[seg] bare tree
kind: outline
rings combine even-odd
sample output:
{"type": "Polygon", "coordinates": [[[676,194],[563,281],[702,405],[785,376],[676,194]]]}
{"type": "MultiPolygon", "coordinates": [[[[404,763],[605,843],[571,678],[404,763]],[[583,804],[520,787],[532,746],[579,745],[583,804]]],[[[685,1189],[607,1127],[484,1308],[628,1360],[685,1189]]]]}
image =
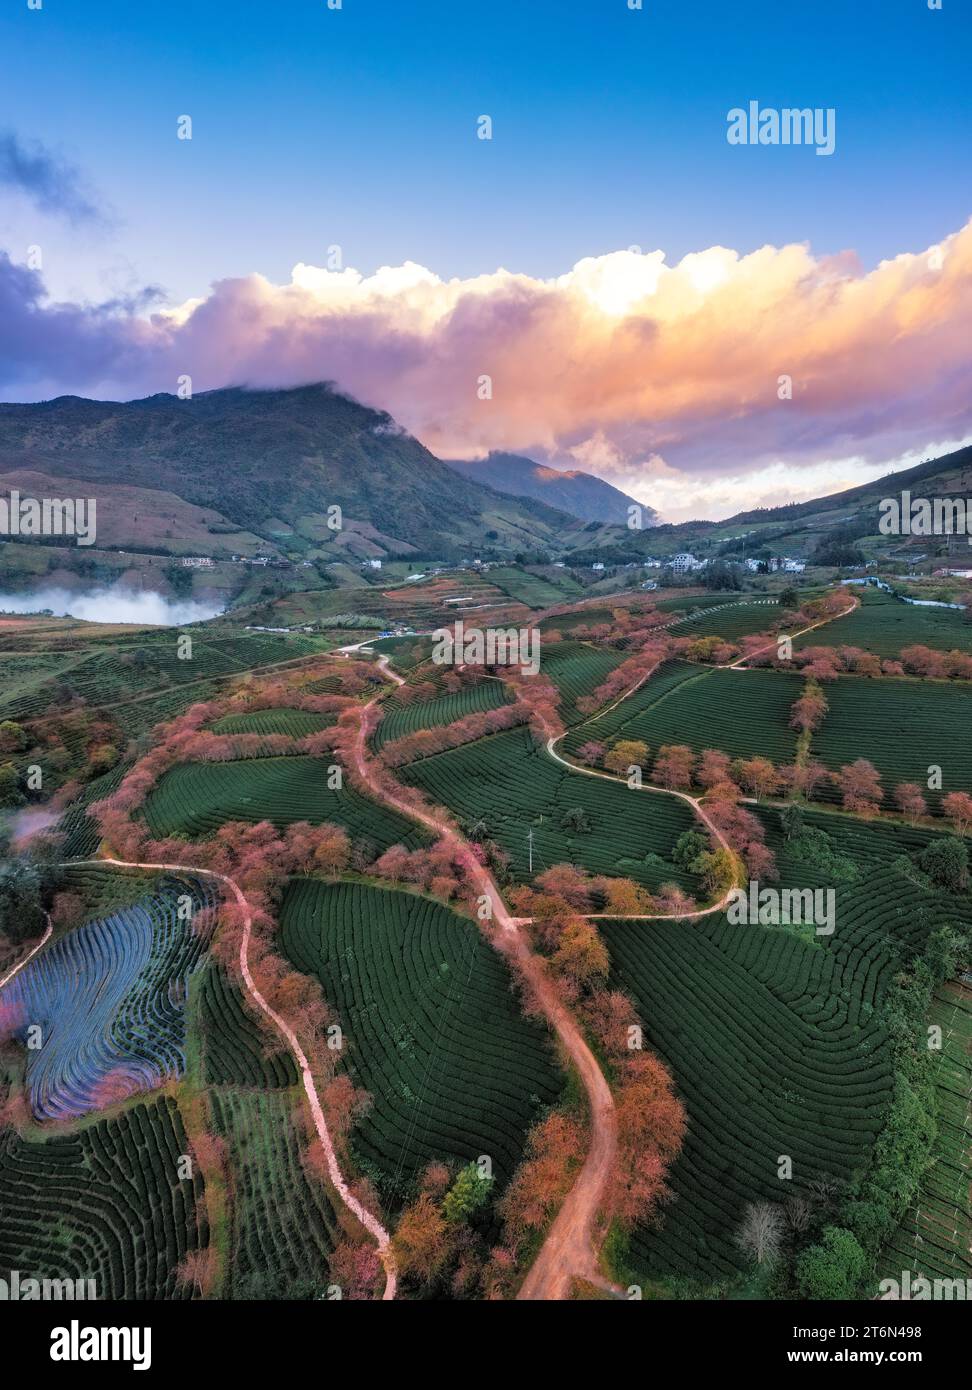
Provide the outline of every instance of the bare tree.
{"type": "Polygon", "coordinates": [[[792,1195],[785,1198],[784,1209],[787,1223],[791,1231],[795,1233],[805,1232],[809,1228],[811,1217],[811,1209],[809,1203],[804,1197],[797,1195],[792,1195]]]}
{"type": "Polygon", "coordinates": [[[808,1185],[808,1190],[811,1200],[826,1210],[832,1210],[836,1203],[836,1198],[841,1189],[841,1180],[825,1174],[810,1181],[808,1185]]]}
{"type": "Polygon", "coordinates": [[[742,1224],[736,1236],[736,1242],[744,1251],[759,1263],[771,1263],[778,1257],[783,1235],[783,1220],[780,1207],[768,1202],[748,1203],[742,1224]]]}

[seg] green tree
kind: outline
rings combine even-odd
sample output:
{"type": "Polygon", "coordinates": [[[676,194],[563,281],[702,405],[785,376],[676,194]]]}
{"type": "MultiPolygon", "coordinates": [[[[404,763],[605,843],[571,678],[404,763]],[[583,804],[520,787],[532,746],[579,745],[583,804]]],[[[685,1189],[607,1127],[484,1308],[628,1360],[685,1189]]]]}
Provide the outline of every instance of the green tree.
{"type": "Polygon", "coordinates": [[[691,871],[701,855],[708,850],[708,838],[702,833],[695,830],[688,830],[680,833],[672,852],[672,860],[677,866],[691,871]]]}
{"type": "Polygon", "coordinates": [[[20,752],[27,746],[28,740],[27,734],[20,724],[10,720],[0,721],[0,753],[20,752]]]}
{"type": "Polygon", "coordinates": [[[482,1176],[475,1162],[471,1162],[461,1169],[442,1203],[442,1212],[448,1222],[465,1221],[487,1203],[493,1183],[493,1178],[482,1176]]]}
{"type": "Polygon", "coordinates": [[[856,1295],[867,1268],[867,1256],[852,1231],[839,1227],[829,1226],[824,1228],[820,1242],[807,1248],[799,1258],[796,1265],[796,1276],[799,1288],[805,1297],[812,1299],[835,1300],[851,1299],[856,1295]]]}
{"type": "Polygon", "coordinates": [[[23,805],[25,799],[21,790],[19,776],[13,763],[0,764],[0,808],[14,808],[23,805]]]}
{"type": "Polygon", "coordinates": [[[962,892],[968,881],[968,851],[964,842],[955,837],[947,836],[930,842],[917,856],[918,865],[938,886],[953,892],[962,892]]]}
{"type": "Polygon", "coordinates": [[[0,865],[0,933],[9,941],[17,944],[39,933],[43,929],[45,918],[41,899],[42,881],[37,869],[22,859],[12,859],[0,865]]]}

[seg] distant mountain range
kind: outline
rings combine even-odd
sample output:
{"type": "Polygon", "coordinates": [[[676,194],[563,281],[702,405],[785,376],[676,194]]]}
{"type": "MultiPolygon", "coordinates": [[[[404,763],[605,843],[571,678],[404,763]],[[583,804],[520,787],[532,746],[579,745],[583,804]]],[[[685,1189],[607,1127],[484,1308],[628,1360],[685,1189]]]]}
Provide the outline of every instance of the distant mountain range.
{"type": "Polygon", "coordinates": [[[561,510],[586,522],[596,521],[626,526],[631,505],[641,505],[643,525],[653,525],[657,517],[654,509],[637,503],[631,497],[600,478],[579,470],[563,471],[539,464],[526,457],[502,452],[493,452],[479,460],[445,460],[449,466],[467,478],[514,496],[531,498],[561,510]]]}
{"type": "MultiPolygon", "coordinates": [[[[0,479],[29,472],[34,478],[81,482],[99,499],[99,511],[111,511],[114,488],[139,488],[142,517],[155,506],[160,540],[180,533],[163,522],[173,514],[173,496],[202,510],[227,547],[237,528],[283,546],[291,536],[326,547],[361,539],[366,553],[424,553],[448,558],[488,550],[511,553],[549,547],[580,526],[575,517],[531,497],[511,497],[449,468],[384,413],[367,408],[325,383],[286,390],[221,389],[183,400],[167,393],[127,403],[98,402],[72,396],[37,404],[0,404],[0,479]],[[344,525],[340,532],[328,524],[340,506],[344,525]]],[[[120,538],[116,507],[112,535],[120,538]]]]}
{"type": "MultiPolygon", "coordinates": [[[[495,453],[473,462],[441,461],[386,414],[366,407],[326,383],[285,390],[222,389],[183,400],[164,394],[126,403],[98,402],[70,396],[35,404],[0,404],[0,494],[14,488],[41,496],[96,496],[98,503],[98,546],[126,554],[211,556],[228,562],[232,555],[309,558],[316,566],[337,564],[347,583],[347,566],[382,556],[453,561],[543,555],[582,563],[624,563],[696,548],[709,557],[741,558],[759,547],[836,564],[860,538],[877,535],[877,502],[908,487],[917,495],[972,494],[972,447],[810,502],[738,514],[724,521],[659,524],[653,510],[644,507],[644,530],[627,527],[629,497],[603,480],[581,471],[560,472],[515,454],[495,453]]],[[[4,546],[4,581],[14,585],[31,571],[22,547],[4,546]]],[[[881,538],[881,554],[901,551],[895,538],[881,538]]]]}

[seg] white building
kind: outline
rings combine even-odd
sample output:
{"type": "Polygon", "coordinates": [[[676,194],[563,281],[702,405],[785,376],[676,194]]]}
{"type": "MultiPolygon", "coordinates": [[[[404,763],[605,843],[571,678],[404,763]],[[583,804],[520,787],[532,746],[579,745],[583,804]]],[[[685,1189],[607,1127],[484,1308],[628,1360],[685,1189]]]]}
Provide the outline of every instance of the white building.
{"type": "Polygon", "coordinates": [[[706,562],[698,559],[692,553],[684,552],[673,556],[671,562],[671,567],[673,571],[677,573],[697,570],[703,568],[706,562]]]}
{"type": "Polygon", "coordinates": [[[205,557],[185,556],[181,559],[183,567],[200,569],[216,567],[213,558],[205,557]]]}
{"type": "Polygon", "coordinates": [[[369,559],[367,562],[368,566],[374,569],[381,569],[382,565],[381,559],[369,559]]]}

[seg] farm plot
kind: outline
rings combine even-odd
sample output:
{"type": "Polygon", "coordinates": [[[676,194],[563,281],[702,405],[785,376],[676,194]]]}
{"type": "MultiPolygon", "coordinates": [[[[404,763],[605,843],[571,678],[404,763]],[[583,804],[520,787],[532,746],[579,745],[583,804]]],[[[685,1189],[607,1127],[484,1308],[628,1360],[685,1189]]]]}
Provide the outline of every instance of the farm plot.
{"type": "Polygon", "coordinates": [[[657,600],[655,605],[661,612],[689,614],[697,610],[708,609],[719,603],[726,603],[745,599],[746,596],[740,593],[721,593],[717,595],[710,592],[687,595],[677,594],[667,598],[657,600]]]}
{"type": "Polygon", "coordinates": [[[9,1128],[0,1132],[0,1276],[8,1279],[13,1268],[40,1278],[94,1279],[98,1300],[189,1298],[192,1291],[179,1283],[177,1268],[190,1252],[207,1246],[209,1238],[202,1177],[197,1170],[194,1178],[180,1178],[179,1157],[190,1150],[176,1102],[168,1097],[137,1105],[112,1119],[105,1119],[70,1136],[53,1135],[42,1142],[26,1141],[9,1128]]]}
{"type": "Polygon", "coordinates": [[[230,1085],[263,1089],[294,1086],[297,1081],[296,1067],[290,1054],[282,1045],[274,1045],[247,1007],[239,984],[229,976],[223,966],[211,960],[199,978],[197,1023],[202,1046],[203,1078],[207,1085],[223,1086],[230,1085]]]}
{"type": "Polygon", "coordinates": [[[702,637],[716,634],[730,643],[745,635],[769,629],[783,611],[774,599],[761,598],[748,601],[732,600],[714,603],[710,608],[698,607],[683,619],[670,625],[668,629],[673,636],[702,637]]]}
{"type": "Polygon", "coordinates": [[[568,633],[579,627],[594,626],[613,622],[613,610],[609,607],[596,607],[592,606],[572,610],[564,613],[552,615],[541,619],[538,625],[542,635],[545,630],[553,630],[568,633]]]}
{"type": "Polygon", "coordinates": [[[915,606],[879,590],[862,587],[856,591],[861,603],[852,613],[803,636],[794,642],[795,649],[808,646],[840,647],[846,645],[872,652],[883,658],[894,658],[904,647],[919,644],[938,650],[972,651],[972,625],[961,610],[915,606]]]}
{"type": "Polygon", "coordinates": [[[470,825],[480,823],[510,856],[510,871],[519,882],[530,879],[528,832],[533,831],[533,874],[556,863],[571,862],[598,874],[628,877],[652,889],[672,881],[691,891],[698,885],[695,877],[676,868],[669,858],[678,835],[697,824],[689,807],[674,797],[633,790],[623,784],[570,771],[535,745],[526,729],[513,729],[417,762],[397,771],[402,780],[422,788],[436,803],[445,805],[470,825]],[[561,823],[574,810],[582,813],[582,826],[561,823]]]}
{"type": "Polygon", "coordinates": [[[159,838],[175,834],[195,838],[207,837],[228,821],[257,822],[267,820],[280,828],[297,821],[330,822],[344,827],[353,839],[371,839],[379,853],[398,842],[412,849],[427,842],[428,836],[412,822],[359,794],[346,779],[341,789],[329,789],[326,762],[313,757],[291,756],[218,763],[188,763],[177,766],[164,776],[145,803],[145,815],[152,835],[159,838]]]}
{"type": "Polygon", "coordinates": [[[848,1016],[838,998],[828,1001],[821,969],[826,953],[772,928],[734,927],[738,945],[732,955],[711,926],[670,923],[639,924],[601,922],[600,927],[612,959],[612,986],[629,992],[644,1023],[648,1044],[670,1065],[688,1117],[685,1145],[669,1176],[676,1199],[657,1227],[636,1229],[631,1238],[630,1263],[637,1276],[687,1275],[711,1284],[740,1270],[744,1261],[733,1240],[747,1201],[780,1199],[777,1155],[790,1154],[801,1186],[824,1173],[846,1178],[864,1162],[890,1098],[892,1078],[879,1027],[848,1016]],[[770,980],[759,979],[751,966],[772,951],[775,958],[762,966],[770,980]],[[805,1016],[808,1002],[823,1019],[805,1016]],[[821,990],[805,996],[801,1008],[801,987],[821,990]],[[793,998],[779,998],[781,987],[793,998]]]}
{"type": "MultiPolygon", "coordinates": [[[[813,735],[812,752],[830,771],[861,758],[871,761],[882,776],[887,807],[893,805],[894,786],[902,782],[915,782],[925,791],[931,767],[941,767],[943,792],[972,790],[972,741],[968,734],[972,708],[972,690],[965,685],[902,679],[869,680],[848,675],[828,684],[826,692],[830,708],[819,730],[813,735]]],[[[925,792],[930,805],[937,808],[941,793],[925,792]]]]}
{"type": "Polygon", "coordinates": [[[623,659],[621,653],[609,647],[597,647],[577,642],[567,641],[546,646],[541,645],[541,673],[550,679],[560,692],[559,713],[569,727],[585,718],[577,710],[576,700],[592,693],[609,675],[623,659]]]}
{"type": "Polygon", "coordinates": [[[131,765],[121,760],[116,766],[86,785],[81,795],[66,808],[57,828],[65,837],[61,850],[64,859],[81,858],[92,855],[96,850],[101,838],[100,828],[89,813],[89,807],[96,802],[108,797],[117,787],[131,765]]]}
{"type": "Polygon", "coordinates": [[[803,687],[798,677],[767,670],[746,671],[703,668],[684,662],[666,663],[643,687],[604,714],[596,715],[570,731],[565,742],[566,751],[573,755],[585,741],[641,740],[647,743],[653,755],[664,744],[687,745],[696,750],[719,749],[734,757],[766,756],[779,765],[794,762],[797,735],[788,727],[791,707],[803,687]]]}
{"type": "Polygon", "coordinates": [[[969,1280],[972,1276],[972,1215],[968,1199],[972,1174],[972,989],[953,981],[937,990],[928,1022],[942,1027],[942,1051],[934,1058],[938,1132],[930,1166],[921,1179],[918,1200],[882,1253],[876,1283],[885,1277],[901,1281],[903,1271],[910,1270],[913,1278],[969,1280]]]}
{"type": "Polygon", "coordinates": [[[445,694],[429,700],[403,704],[391,699],[382,704],[383,717],[375,732],[373,745],[377,752],[388,743],[420,730],[448,725],[470,714],[482,712],[511,703],[512,697],[504,684],[498,680],[484,680],[475,685],[468,686],[453,694],[445,694]]]}
{"type": "Polygon", "coordinates": [[[152,893],[107,917],[80,926],[45,949],[5,986],[0,1000],[6,1020],[5,1032],[26,1046],[25,1086],[33,1115],[42,1120],[68,1120],[158,1086],[185,1071],[185,1004],[189,977],[198,966],[205,940],[180,913],[183,903],[194,914],[214,903],[209,889],[189,880],[165,878],[152,893]]]}
{"type": "Polygon", "coordinates": [[[213,1092],[212,1101],[217,1130],[226,1139],[233,1177],[233,1199],[231,1211],[231,1256],[228,1262],[229,1296],[239,1299],[321,1298],[330,1282],[327,1261],[343,1234],[322,1182],[310,1182],[302,1166],[299,1122],[296,1118],[302,1099],[298,1090],[263,1093],[223,1089],[213,1092]]]}
{"type": "Polygon", "coordinates": [[[368,1090],[374,1104],[351,1134],[360,1166],[392,1203],[404,1200],[418,1171],[432,1159],[468,1161],[486,1153],[492,1159],[497,1191],[504,1187],[521,1157],[525,1134],[541,1108],[555,1100],[563,1083],[543,1028],[520,1015],[505,963],[471,922],[423,896],[355,884],[299,880],[290,887],[281,910],[280,946],[297,968],[318,978],[344,1029],[346,1062],[356,1083],[368,1090]]]}
{"type": "MultiPolygon", "coordinates": [[[[694,925],[601,923],[612,961],[612,984],[632,993],[651,1045],[670,1064],[689,1119],[685,1146],[670,1175],[676,1200],[657,1227],[634,1232],[629,1261],[639,1276],[684,1275],[708,1285],[732,1276],[745,1262],[734,1240],[747,1202],[782,1198],[776,1157],[787,1153],[794,1159],[794,1191],[823,1174],[845,1179],[864,1165],[892,1094],[890,1051],[879,1009],[889,983],[936,926],[969,915],[969,904],[922,890],[886,862],[886,844],[872,861],[855,853],[859,879],[837,886],[835,933],[808,942],[784,928],[732,925],[720,914],[694,925]]],[[[823,878],[778,845],[783,886],[817,886],[823,878]]]]}
{"type": "Polygon", "coordinates": [[[218,735],[238,735],[247,734],[270,735],[280,734],[296,738],[301,738],[331,727],[335,721],[335,716],[328,714],[320,714],[305,710],[282,708],[270,708],[225,716],[210,726],[212,732],[218,735]]]}
{"type": "Polygon", "coordinates": [[[565,598],[582,592],[580,586],[570,576],[566,576],[567,582],[558,584],[545,577],[515,568],[492,568],[489,572],[489,579],[511,598],[525,604],[532,609],[538,609],[562,602],[565,598]]]}

